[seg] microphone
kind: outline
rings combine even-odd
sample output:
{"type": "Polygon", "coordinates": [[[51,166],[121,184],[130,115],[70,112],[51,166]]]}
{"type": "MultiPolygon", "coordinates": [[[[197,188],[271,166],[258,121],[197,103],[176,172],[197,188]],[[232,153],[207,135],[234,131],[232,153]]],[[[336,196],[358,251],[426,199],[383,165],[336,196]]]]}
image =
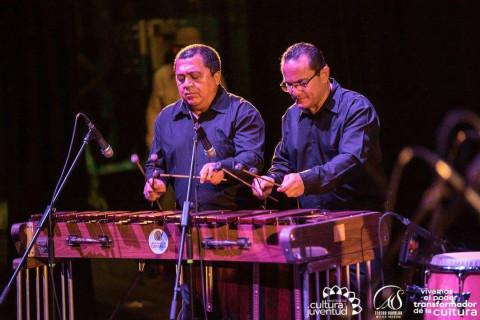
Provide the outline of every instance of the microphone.
{"type": "Polygon", "coordinates": [[[390,213],[403,223],[402,224],[408,227],[410,233],[412,233],[420,236],[426,239],[428,239],[431,235],[431,233],[427,230],[416,224],[410,221],[409,219],[402,216],[396,213],[392,212],[390,213]]]}
{"type": "Polygon", "coordinates": [[[82,116],[84,119],[86,123],[89,128],[90,132],[92,138],[95,139],[100,147],[102,154],[107,158],[111,158],[114,154],[114,152],[110,145],[106,142],[101,133],[89,119],[85,114],[81,113],[80,113],[76,115],[78,116],[82,116]]]}
{"type": "Polygon", "coordinates": [[[201,142],[203,146],[205,154],[210,159],[215,157],[216,153],[215,149],[210,142],[207,137],[205,130],[197,123],[196,123],[195,127],[196,129],[198,138],[201,142]]]}
{"type": "Polygon", "coordinates": [[[400,250],[398,260],[399,264],[403,266],[407,266],[411,263],[426,264],[430,263],[430,255],[432,251],[436,251],[441,244],[441,240],[431,234],[431,232],[412,222],[408,219],[394,212],[387,212],[385,215],[389,214],[394,216],[394,217],[402,222],[402,224],[408,227],[407,231],[405,233],[401,242],[400,250]]]}

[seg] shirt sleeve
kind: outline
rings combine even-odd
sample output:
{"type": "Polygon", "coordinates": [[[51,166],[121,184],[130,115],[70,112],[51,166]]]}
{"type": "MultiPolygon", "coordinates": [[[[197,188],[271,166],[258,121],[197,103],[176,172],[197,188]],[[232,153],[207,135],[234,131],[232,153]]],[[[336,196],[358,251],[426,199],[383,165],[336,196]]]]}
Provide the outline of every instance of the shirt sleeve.
{"type": "MultiPolygon", "coordinates": [[[[155,121],[153,143],[152,141],[151,149],[149,155],[148,160],[145,167],[145,173],[148,179],[152,178],[154,174],[154,162],[150,160],[152,153],[157,153],[158,158],[155,162],[155,172],[159,174],[165,174],[165,166],[164,153],[162,150],[162,143],[161,138],[159,134],[159,131],[161,127],[162,118],[162,114],[160,114],[155,121]]],[[[168,179],[160,177],[155,178],[162,180],[166,186],[168,179]]]]}
{"type": "Polygon", "coordinates": [[[238,108],[233,125],[233,141],[235,149],[235,156],[221,160],[220,162],[225,169],[232,171],[236,163],[240,163],[244,165],[246,169],[254,167],[258,169],[259,171],[263,169],[264,161],[264,151],[265,129],[264,122],[260,114],[257,109],[247,102],[243,101],[238,108]]]}
{"type": "Polygon", "coordinates": [[[315,166],[311,169],[300,172],[305,188],[305,194],[320,194],[329,192],[338,186],[350,181],[359,176],[362,172],[371,151],[371,147],[379,133],[379,121],[372,106],[366,102],[361,100],[356,100],[353,104],[348,112],[345,120],[343,133],[339,143],[338,155],[334,156],[330,161],[322,165],[315,166]]]}
{"type": "Polygon", "coordinates": [[[272,161],[272,167],[268,171],[267,175],[274,179],[276,183],[281,184],[285,175],[293,172],[292,163],[287,148],[288,144],[288,140],[290,136],[289,132],[290,130],[288,118],[288,114],[286,113],[282,119],[282,136],[281,141],[277,144],[272,161]]]}

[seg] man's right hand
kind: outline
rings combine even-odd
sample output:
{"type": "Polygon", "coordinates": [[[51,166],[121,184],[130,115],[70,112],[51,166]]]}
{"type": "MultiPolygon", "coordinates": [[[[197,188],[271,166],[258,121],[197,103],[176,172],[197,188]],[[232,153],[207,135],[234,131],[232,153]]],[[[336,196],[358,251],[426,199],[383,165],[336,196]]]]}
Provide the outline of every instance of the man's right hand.
{"type": "Polygon", "coordinates": [[[166,188],[165,184],[162,180],[151,178],[145,183],[143,194],[144,192],[145,199],[149,200],[150,201],[154,201],[160,197],[166,192],[166,188]],[[153,184],[153,189],[152,187],[153,184]]]}
{"type": "Polygon", "coordinates": [[[253,180],[252,187],[252,191],[253,195],[262,200],[266,199],[268,195],[270,195],[272,191],[274,184],[274,179],[270,177],[266,176],[261,177],[265,179],[256,178],[253,180]]]}

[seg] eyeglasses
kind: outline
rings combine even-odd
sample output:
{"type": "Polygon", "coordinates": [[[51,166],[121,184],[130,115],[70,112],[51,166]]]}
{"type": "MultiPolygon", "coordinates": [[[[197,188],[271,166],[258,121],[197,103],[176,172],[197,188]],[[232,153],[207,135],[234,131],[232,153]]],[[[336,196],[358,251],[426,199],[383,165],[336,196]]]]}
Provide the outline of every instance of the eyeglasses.
{"type": "Polygon", "coordinates": [[[323,68],[323,67],[315,73],[312,77],[307,80],[301,82],[295,83],[287,83],[283,81],[280,85],[281,89],[285,92],[287,92],[292,89],[294,88],[298,90],[302,89],[302,90],[306,88],[310,81],[316,76],[320,74],[320,72],[323,68]]]}

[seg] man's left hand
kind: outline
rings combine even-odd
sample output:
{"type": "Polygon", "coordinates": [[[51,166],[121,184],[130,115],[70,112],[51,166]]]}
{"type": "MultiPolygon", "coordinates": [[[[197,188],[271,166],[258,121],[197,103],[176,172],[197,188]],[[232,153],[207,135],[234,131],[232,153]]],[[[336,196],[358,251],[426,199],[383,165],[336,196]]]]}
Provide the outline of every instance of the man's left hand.
{"type": "Polygon", "coordinates": [[[305,188],[304,189],[304,184],[302,179],[298,173],[291,173],[293,174],[289,174],[285,175],[282,183],[281,186],[277,188],[277,191],[285,193],[286,196],[290,198],[298,197],[304,194],[305,188]]]}
{"type": "Polygon", "coordinates": [[[224,177],[224,173],[223,170],[215,171],[214,169],[215,165],[216,164],[212,162],[204,165],[200,172],[200,183],[203,183],[202,184],[206,181],[216,185],[220,183],[224,177]]]}

